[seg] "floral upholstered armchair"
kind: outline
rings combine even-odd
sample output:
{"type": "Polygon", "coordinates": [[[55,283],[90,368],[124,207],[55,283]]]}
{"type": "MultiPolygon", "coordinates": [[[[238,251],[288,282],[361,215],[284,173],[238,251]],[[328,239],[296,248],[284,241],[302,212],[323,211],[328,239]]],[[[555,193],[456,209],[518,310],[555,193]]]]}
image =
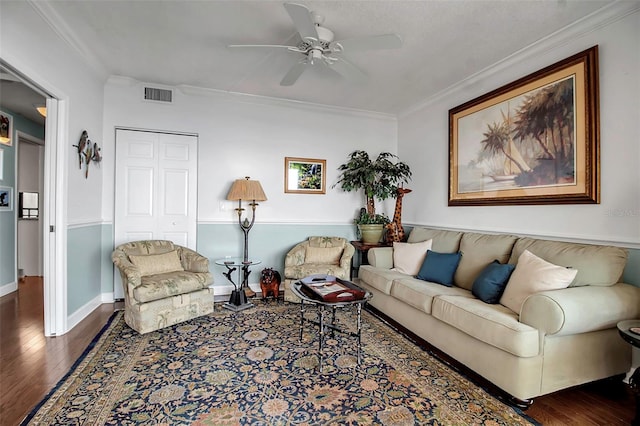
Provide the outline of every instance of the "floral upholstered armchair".
{"type": "Polygon", "coordinates": [[[356,251],[346,238],[337,237],[312,236],[307,240],[296,245],[288,252],[285,258],[284,281],[284,292],[286,301],[299,302],[298,298],[290,291],[290,283],[313,274],[328,274],[344,279],[350,279],[351,259],[356,251]]]}
{"type": "Polygon", "coordinates": [[[213,282],[208,259],[194,251],[165,240],[146,240],[126,243],[116,247],[112,254],[112,261],[119,270],[121,275],[125,298],[125,321],[132,328],[142,334],[172,325],[213,312],[213,288],[209,287],[213,282]]]}

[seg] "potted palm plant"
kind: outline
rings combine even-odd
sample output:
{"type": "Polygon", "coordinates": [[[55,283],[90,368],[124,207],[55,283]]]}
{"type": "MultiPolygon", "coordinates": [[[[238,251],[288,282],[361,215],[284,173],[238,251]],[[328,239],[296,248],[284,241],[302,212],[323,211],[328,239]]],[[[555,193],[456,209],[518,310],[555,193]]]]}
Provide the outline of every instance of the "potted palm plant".
{"type": "Polygon", "coordinates": [[[378,243],[384,231],[384,226],[390,222],[388,216],[376,214],[375,199],[382,201],[395,196],[398,185],[402,183],[408,183],[412,174],[408,165],[398,160],[397,156],[388,152],[382,152],[373,160],[366,151],[356,150],[350,154],[347,162],[339,166],[340,173],[338,181],[332,187],[338,186],[346,192],[362,190],[364,195],[366,208],[362,209],[359,215],[354,221],[358,227],[364,243],[378,243]],[[363,230],[363,224],[366,228],[376,228],[376,235],[370,235],[369,229],[363,230]]]}

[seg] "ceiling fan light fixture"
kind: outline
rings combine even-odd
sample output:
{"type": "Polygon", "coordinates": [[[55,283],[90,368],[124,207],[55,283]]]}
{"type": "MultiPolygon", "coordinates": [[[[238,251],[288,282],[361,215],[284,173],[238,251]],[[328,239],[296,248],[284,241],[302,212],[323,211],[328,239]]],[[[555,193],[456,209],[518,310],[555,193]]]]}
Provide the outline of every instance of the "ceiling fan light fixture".
{"type": "Polygon", "coordinates": [[[47,114],[47,109],[45,105],[34,105],[39,114],[43,117],[46,118],[47,114]]]}
{"type": "Polygon", "coordinates": [[[293,65],[280,82],[280,86],[291,86],[296,82],[305,69],[318,63],[324,65],[333,71],[350,80],[359,83],[367,78],[367,74],[359,69],[345,58],[339,56],[344,52],[389,49],[394,49],[402,47],[402,39],[396,34],[387,34],[356,37],[334,41],[334,32],[322,26],[325,17],[311,11],[305,6],[300,4],[285,2],[284,6],[290,17],[302,41],[295,46],[273,45],[266,44],[260,45],[247,44],[243,45],[229,45],[229,47],[248,47],[285,48],[292,52],[303,54],[305,59],[293,65]]]}

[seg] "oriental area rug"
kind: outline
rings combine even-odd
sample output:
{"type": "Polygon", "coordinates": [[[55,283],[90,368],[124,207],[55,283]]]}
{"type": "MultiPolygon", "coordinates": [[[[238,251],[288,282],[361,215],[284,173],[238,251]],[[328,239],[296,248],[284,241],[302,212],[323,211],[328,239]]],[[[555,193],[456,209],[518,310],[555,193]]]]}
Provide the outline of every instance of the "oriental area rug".
{"type": "MultiPolygon", "coordinates": [[[[322,374],[318,369],[318,326],[305,324],[303,340],[299,341],[300,319],[299,305],[257,301],[254,308],[238,312],[227,311],[218,306],[212,314],[141,336],[125,324],[122,312],[117,312],[70,371],[21,424],[30,425],[374,425],[527,425],[536,423],[516,409],[504,404],[414,344],[371,313],[362,311],[362,359],[358,366],[355,337],[338,333],[326,339],[322,374]]],[[[337,323],[345,328],[353,327],[355,313],[338,309],[337,323]]]]}

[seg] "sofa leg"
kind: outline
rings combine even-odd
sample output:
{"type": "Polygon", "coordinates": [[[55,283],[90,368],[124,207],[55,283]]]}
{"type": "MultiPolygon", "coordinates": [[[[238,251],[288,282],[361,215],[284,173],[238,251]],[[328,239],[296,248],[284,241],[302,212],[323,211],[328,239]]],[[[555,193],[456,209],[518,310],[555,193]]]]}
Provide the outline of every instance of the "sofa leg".
{"type": "Polygon", "coordinates": [[[520,399],[513,396],[510,396],[509,401],[510,405],[514,406],[524,411],[525,411],[533,404],[534,400],[532,399],[520,399]]]}

